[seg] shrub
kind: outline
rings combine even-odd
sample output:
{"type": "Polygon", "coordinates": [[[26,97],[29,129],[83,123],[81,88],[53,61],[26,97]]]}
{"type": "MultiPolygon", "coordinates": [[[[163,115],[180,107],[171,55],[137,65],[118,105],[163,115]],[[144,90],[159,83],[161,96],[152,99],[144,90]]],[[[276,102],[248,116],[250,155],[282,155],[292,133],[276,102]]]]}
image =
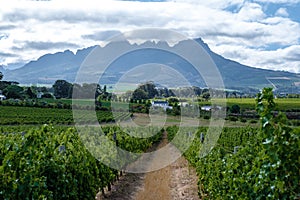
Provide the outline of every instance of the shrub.
{"type": "Polygon", "coordinates": [[[234,122],[238,121],[238,118],[233,116],[229,116],[229,120],[231,121],[235,121],[234,122]]]}
{"type": "Polygon", "coordinates": [[[244,118],[240,118],[240,120],[242,123],[246,123],[247,121],[248,120],[244,118]]]}
{"type": "Polygon", "coordinates": [[[207,120],[211,119],[210,118],[210,116],[209,115],[205,115],[203,118],[207,120]]]}

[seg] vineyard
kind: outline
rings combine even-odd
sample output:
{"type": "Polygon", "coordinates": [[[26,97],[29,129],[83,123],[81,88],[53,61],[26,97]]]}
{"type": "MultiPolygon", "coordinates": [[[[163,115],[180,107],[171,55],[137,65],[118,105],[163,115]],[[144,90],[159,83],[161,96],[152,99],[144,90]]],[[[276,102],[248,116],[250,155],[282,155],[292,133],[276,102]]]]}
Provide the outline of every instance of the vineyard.
{"type": "MultiPolygon", "coordinates": [[[[295,199],[299,198],[300,180],[299,168],[300,164],[300,145],[299,143],[300,129],[285,129],[289,131],[280,137],[274,137],[274,141],[264,140],[259,139],[259,130],[252,128],[225,128],[222,133],[216,145],[209,155],[203,158],[198,155],[204,143],[201,143],[201,134],[206,132],[207,128],[199,128],[195,134],[195,138],[189,149],[184,154],[192,166],[196,168],[199,179],[198,184],[200,198],[209,199],[295,199]]],[[[175,126],[173,127],[168,127],[169,139],[180,149],[180,143],[172,140],[179,128],[175,126]]]]}
{"type": "Polygon", "coordinates": [[[134,127],[102,126],[102,128],[85,125],[91,123],[93,118],[100,122],[109,122],[115,120],[126,120],[131,117],[129,113],[118,112],[96,111],[96,115],[88,110],[77,109],[76,129],[72,126],[74,122],[72,110],[66,109],[17,107],[13,106],[2,106],[0,110],[0,174],[0,199],[95,199],[96,194],[100,192],[105,193],[106,189],[111,190],[113,184],[119,179],[127,165],[138,159],[140,155],[152,146],[162,141],[166,133],[168,141],[178,148],[196,171],[198,178],[198,194],[201,199],[300,199],[300,127],[287,126],[288,120],[282,112],[275,116],[272,112],[276,106],[271,90],[267,89],[257,96],[256,109],[260,117],[260,127],[224,127],[218,136],[218,127],[188,127],[170,126],[163,129],[156,127],[134,127]],[[127,157],[124,150],[135,153],[133,157],[127,157]],[[112,146],[117,146],[124,151],[120,151],[112,146]],[[117,168],[112,168],[108,166],[117,166],[117,168]],[[52,125],[41,125],[46,123],[52,125]]]}
{"type": "MultiPolygon", "coordinates": [[[[261,129],[247,128],[224,128],[218,142],[207,156],[201,158],[201,154],[204,146],[211,142],[206,139],[201,141],[201,135],[208,138],[206,134],[207,128],[199,128],[195,134],[192,145],[184,154],[191,164],[196,168],[199,179],[198,183],[199,193],[200,197],[204,199],[300,199],[300,143],[299,139],[300,135],[300,127],[294,128],[286,126],[287,120],[285,116],[281,115],[274,117],[271,112],[275,106],[271,90],[266,89],[257,97],[257,110],[261,117],[261,129]]],[[[180,149],[182,149],[182,142],[173,139],[179,128],[175,126],[167,129],[169,136],[169,140],[180,149]]],[[[185,135],[180,139],[188,141],[189,136],[185,135]]]]}
{"type": "MultiPolygon", "coordinates": [[[[0,148],[0,172],[1,176],[0,183],[0,199],[94,199],[97,192],[103,191],[104,187],[109,187],[114,180],[118,178],[120,172],[110,168],[103,164],[98,160],[94,158],[81,142],[80,137],[73,128],[58,127],[54,128],[50,126],[44,125],[43,127],[27,129],[26,131],[10,133],[11,129],[2,128],[0,137],[1,141],[0,148]]],[[[143,152],[155,142],[159,141],[162,132],[157,129],[146,129],[149,131],[159,131],[155,136],[144,139],[138,139],[131,137],[116,127],[107,127],[103,129],[103,134],[97,134],[98,138],[92,138],[95,140],[105,136],[114,141],[113,134],[116,133],[119,147],[131,152],[143,152]]],[[[112,156],[110,160],[115,160],[112,156]]],[[[141,132],[140,129],[135,131],[141,132]]],[[[92,128],[89,132],[93,132],[92,128]]]]}
{"type": "MultiPolygon", "coordinates": [[[[72,110],[68,109],[50,108],[39,108],[29,107],[7,106],[1,106],[0,113],[0,125],[22,125],[26,124],[30,125],[39,124],[49,124],[66,125],[70,125],[74,124],[73,115],[72,110]]],[[[131,117],[131,113],[125,112],[117,112],[113,113],[108,111],[96,111],[97,118],[98,122],[110,122],[127,120],[131,117]]],[[[79,120],[82,123],[88,123],[88,120],[84,119],[79,120]]],[[[92,115],[94,113],[92,110],[88,110],[88,115],[92,115]]],[[[81,111],[85,112],[86,110],[81,111]]]]}

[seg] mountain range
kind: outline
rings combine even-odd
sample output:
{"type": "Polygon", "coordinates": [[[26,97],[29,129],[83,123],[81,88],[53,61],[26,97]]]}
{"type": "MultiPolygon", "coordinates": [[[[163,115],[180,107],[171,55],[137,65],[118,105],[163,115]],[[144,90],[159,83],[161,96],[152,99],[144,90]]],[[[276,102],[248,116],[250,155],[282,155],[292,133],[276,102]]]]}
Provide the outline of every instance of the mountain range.
{"type": "MultiPolygon", "coordinates": [[[[157,80],[163,85],[170,87],[176,87],[183,86],[188,84],[201,87],[207,87],[203,78],[193,67],[188,61],[171,52],[176,49],[181,48],[185,51],[192,54],[193,48],[188,47],[186,41],[181,41],[173,46],[169,46],[169,44],[162,41],[158,42],[150,41],[140,44],[133,44],[126,41],[116,41],[110,43],[103,47],[97,46],[93,46],[79,50],[75,53],[69,50],[52,54],[46,54],[34,61],[29,62],[20,68],[12,70],[5,69],[0,66],[0,70],[4,75],[4,80],[16,81],[22,84],[53,84],[56,80],[61,79],[74,82],[81,65],[87,57],[93,50],[98,49],[99,53],[104,52],[127,48],[138,47],[139,51],[133,51],[121,56],[112,62],[106,70],[98,73],[93,73],[93,71],[86,70],[87,76],[93,75],[102,76],[100,82],[103,84],[115,84],[121,81],[123,82],[134,83],[146,81],[153,78],[157,80]],[[167,49],[169,51],[160,51],[159,48],[167,49]],[[181,77],[179,81],[177,77],[181,77]]],[[[291,91],[300,93],[300,74],[298,74],[282,71],[276,71],[257,68],[247,66],[221,56],[215,53],[200,38],[195,40],[210,56],[220,73],[226,88],[238,90],[260,89],[264,87],[273,87],[277,90],[283,92],[287,92],[291,91]]],[[[101,62],[96,64],[100,66],[101,62]]]]}

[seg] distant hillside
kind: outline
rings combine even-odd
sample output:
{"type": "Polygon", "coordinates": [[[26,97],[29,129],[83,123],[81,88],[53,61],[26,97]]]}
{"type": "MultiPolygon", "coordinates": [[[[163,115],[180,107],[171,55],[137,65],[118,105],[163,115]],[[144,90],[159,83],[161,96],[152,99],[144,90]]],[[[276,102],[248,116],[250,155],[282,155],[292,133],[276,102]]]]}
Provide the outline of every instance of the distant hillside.
{"type": "Polygon", "coordinates": [[[69,81],[73,81],[77,71],[80,65],[85,58],[95,46],[84,49],[78,50],[75,55],[72,51],[67,50],[63,52],[59,52],[54,54],[48,54],[41,56],[37,61],[31,61],[20,68],[13,70],[4,70],[4,80],[14,80],[20,83],[25,84],[34,84],[38,83],[43,84],[52,84],[58,79],[64,79],[69,81]]]}
{"type": "MultiPolygon", "coordinates": [[[[19,69],[11,70],[5,70],[0,67],[0,71],[4,73],[4,80],[12,80],[17,81],[23,84],[53,84],[56,79],[63,79],[73,83],[78,70],[81,64],[89,53],[96,47],[104,51],[109,48],[127,48],[131,45],[138,45],[127,42],[117,42],[111,43],[104,47],[94,46],[84,49],[78,50],[75,54],[68,50],[52,54],[47,54],[34,61],[28,63],[19,69]]],[[[185,40],[170,48],[166,42],[147,42],[139,46],[144,49],[126,54],[112,63],[103,76],[101,81],[107,84],[115,84],[124,74],[124,73],[133,67],[149,63],[157,63],[171,67],[187,78],[191,85],[206,87],[205,83],[189,62],[171,53],[173,48],[182,47],[188,52],[193,50],[185,46],[185,40]],[[151,46],[159,47],[163,46],[169,48],[170,52],[156,50],[147,47],[151,46]]],[[[209,47],[200,38],[195,40],[208,52],[220,71],[226,88],[231,89],[246,90],[250,88],[260,89],[267,86],[274,87],[283,92],[292,90],[300,93],[299,85],[296,84],[300,79],[300,75],[287,72],[267,70],[255,68],[243,65],[239,63],[225,58],[211,51],[209,47]]],[[[164,68],[160,72],[158,67],[147,67],[136,71],[136,76],[131,76],[129,82],[143,81],[138,74],[156,74],[155,77],[160,76],[162,83],[168,86],[180,86],[181,82],[176,83],[179,85],[174,85],[174,80],[177,76],[167,76],[168,72],[164,68]]]]}

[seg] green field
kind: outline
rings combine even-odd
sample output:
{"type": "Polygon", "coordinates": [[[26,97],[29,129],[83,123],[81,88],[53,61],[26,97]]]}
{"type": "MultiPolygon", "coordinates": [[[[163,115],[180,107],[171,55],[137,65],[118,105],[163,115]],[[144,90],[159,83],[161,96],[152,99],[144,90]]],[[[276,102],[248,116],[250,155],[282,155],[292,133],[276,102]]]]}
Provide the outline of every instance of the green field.
{"type": "MultiPolygon", "coordinates": [[[[39,105],[45,105],[45,108],[33,107],[19,106],[0,106],[0,125],[44,124],[59,124],[70,125],[74,124],[73,117],[73,113],[71,109],[72,99],[41,99],[39,105]],[[58,106],[61,104],[65,104],[69,106],[58,106]],[[53,105],[52,106],[48,108],[49,105],[53,105]],[[66,107],[67,109],[62,109],[66,107]]],[[[143,104],[119,102],[102,101],[102,106],[103,110],[96,111],[99,122],[109,122],[129,119],[130,115],[129,110],[136,112],[140,112],[139,106],[144,106],[143,104]],[[112,105],[115,116],[109,111],[112,105]],[[137,110],[131,110],[136,106],[137,110]]],[[[215,99],[217,105],[219,101],[222,103],[226,100],[226,104],[229,108],[235,105],[239,105],[242,112],[249,111],[254,111],[255,115],[255,98],[227,98],[229,99],[215,99]]],[[[275,99],[278,110],[288,112],[293,112],[294,116],[298,116],[300,111],[300,99],[275,99]]],[[[80,106],[82,110],[87,109],[91,109],[94,102],[92,100],[84,99],[78,99],[75,103],[80,106]]],[[[228,118],[226,124],[230,126],[242,126],[249,125],[251,119],[247,119],[247,123],[239,123],[240,118],[236,118],[237,122],[229,122],[231,121],[235,121],[228,118]]],[[[180,119],[171,116],[167,118],[167,122],[170,123],[180,122],[180,119]]],[[[199,102],[199,106],[210,105],[210,101],[199,102]]],[[[202,124],[208,124],[209,120],[202,120],[201,118],[202,124]]],[[[148,119],[142,120],[141,124],[147,124],[148,119]]],[[[81,122],[84,123],[88,121],[82,118],[81,122]]],[[[297,124],[295,121],[295,117],[292,124],[297,124]]],[[[205,113],[200,115],[203,117],[205,113]]],[[[246,116],[242,116],[245,120],[246,116]]],[[[250,125],[254,125],[257,123],[253,123],[250,125]]],[[[148,118],[144,116],[141,118],[148,118]]]]}
{"type": "MultiPolygon", "coordinates": [[[[254,98],[229,98],[225,99],[214,99],[215,103],[219,102],[223,103],[226,102],[226,105],[229,107],[236,104],[237,105],[239,105],[242,110],[255,110],[255,103],[256,103],[254,98]]],[[[274,100],[278,107],[278,110],[282,111],[297,110],[298,110],[299,113],[300,107],[300,99],[296,98],[279,98],[274,100]]],[[[209,105],[212,103],[205,101],[201,101],[203,102],[199,102],[199,105],[209,105]]]]}
{"type": "MultiPolygon", "coordinates": [[[[72,109],[45,108],[26,107],[10,106],[0,106],[0,125],[21,125],[28,124],[26,125],[43,124],[51,124],[70,125],[74,125],[73,114],[72,109]]],[[[120,112],[112,113],[108,111],[96,111],[97,118],[98,122],[112,122],[120,120],[121,121],[129,119],[131,115],[129,112],[120,112]]],[[[82,113],[83,118],[78,121],[84,123],[89,123],[89,119],[92,119],[93,115],[96,112],[89,109],[84,116],[82,113]]],[[[80,110],[77,112],[83,112],[86,110],[80,110]]]]}
{"type": "MultiPolygon", "coordinates": [[[[233,105],[239,105],[242,110],[255,110],[255,99],[253,98],[229,98],[225,99],[214,99],[215,103],[219,102],[223,103],[226,102],[226,104],[229,108],[233,105]]],[[[275,102],[278,106],[278,110],[283,111],[287,111],[298,110],[299,113],[300,107],[300,99],[298,98],[277,98],[279,99],[275,99],[275,102]]],[[[72,103],[72,99],[43,99],[38,101],[40,102],[55,103],[62,103],[71,105],[72,103]]],[[[75,100],[76,104],[83,106],[85,106],[93,104],[94,100],[86,99],[78,99],[80,100],[75,100]]],[[[119,109],[128,109],[128,103],[120,102],[112,102],[114,104],[114,108],[119,109]]],[[[109,108],[111,104],[111,102],[109,101],[102,101],[102,106],[109,108]]],[[[205,105],[209,105],[212,103],[209,101],[203,101],[198,103],[201,106],[205,105]]],[[[189,98],[185,100],[189,101],[189,98]]],[[[135,104],[130,104],[133,105],[137,105],[135,104]]]]}
{"type": "MultiPolygon", "coordinates": [[[[70,105],[75,104],[81,106],[89,106],[94,105],[94,100],[90,99],[77,99],[73,101],[72,99],[42,99],[37,102],[51,104],[60,103],[70,105]]],[[[109,108],[110,108],[113,103],[114,110],[115,109],[121,109],[125,110],[129,108],[129,104],[132,105],[137,105],[139,104],[133,103],[118,102],[110,101],[101,101],[101,103],[102,107],[109,108]]]]}

